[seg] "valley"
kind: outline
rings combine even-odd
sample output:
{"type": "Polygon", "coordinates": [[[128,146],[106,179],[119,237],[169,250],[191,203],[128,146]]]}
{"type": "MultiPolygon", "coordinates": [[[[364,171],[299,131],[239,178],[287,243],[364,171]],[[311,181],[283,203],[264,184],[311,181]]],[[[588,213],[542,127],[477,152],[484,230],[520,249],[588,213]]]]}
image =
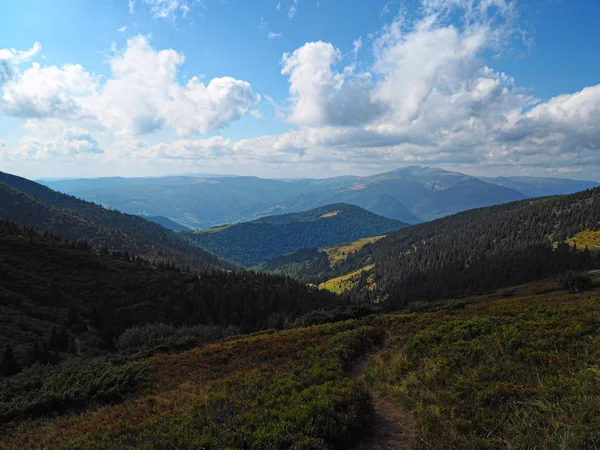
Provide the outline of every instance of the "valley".
{"type": "Polygon", "coordinates": [[[182,176],[155,178],[104,178],[43,181],[49,188],[131,214],[146,216],[162,216],[190,229],[205,229],[220,225],[254,220],[264,216],[305,211],[330,204],[343,203],[355,205],[382,216],[411,224],[434,219],[465,210],[532,197],[572,193],[582,190],[597,187],[599,183],[555,178],[508,177],[480,178],[436,168],[414,166],[365,177],[350,176],[321,179],[278,180],[253,177],[204,177],[182,176]]]}

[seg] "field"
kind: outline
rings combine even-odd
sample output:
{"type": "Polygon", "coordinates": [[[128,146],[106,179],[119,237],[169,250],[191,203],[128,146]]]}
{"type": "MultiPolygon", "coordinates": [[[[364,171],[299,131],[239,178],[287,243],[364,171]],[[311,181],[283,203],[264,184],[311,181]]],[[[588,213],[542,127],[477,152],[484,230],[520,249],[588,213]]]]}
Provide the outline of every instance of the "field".
{"type": "Polygon", "coordinates": [[[600,231],[595,231],[587,230],[577,234],[572,238],[566,241],[572,246],[576,244],[579,249],[583,249],[587,246],[590,251],[600,251],[600,231]]]}
{"type": "MultiPolygon", "coordinates": [[[[61,415],[6,423],[0,429],[0,448],[95,448],[307,449],[364,448],[467,449],[543,448],[552,449],[598,448],[600,444],[600,290],[571,294],[561,290],[555,281],[549,280],[462,299],[413,305],[412,311],[297,329],[233,337],[185,352],[144,357],[133,356],[114,363],[114,369],[125,376],[133,370],[141,377],[135,386],[122,390],[124,398],[107,405],[93,404],[81,412],[57,411],[61,415]],[[400,441],[393,447],[385,446],[393,438],[400,441]]],[[[101,377],[106,384],[123,376],[101,377]]],[[[98,366],[102,373],[113,366],[98,366]]],[[[598,272],[591,276],[597,283],[598,272]]]]}
{"type": "Polygon", "coordinates": [[[350,289],[356,284],[357,280],[361,277],[364,272],[368,272],[375,266],[370,265],[361,268],[355,271],[345,275],[338,277],[332,279],[320,284],[319,286],[321,289],[325,289],[338,294],[350,289]]]}
{"type": "Polygon", "coordinates": [[[410,415],[415,423],[413,449],[501,449],[508,448],[579,449],[600,447],[600,292],[569,294],[560,291],[540,294],[553,288],[539,283],[516,290],[508,290],[490,295],[498,299],[473,298],[454,305],[455,309],[382,317],[377,322],[391,333],[387,349],[372,358],[364,378],[370,388],[410,415]]]}
{"type": "Polygon", "coordinates": [[[367,244],[375,242],[386,236],[384,235],[378,236],[365,238],[357,240],[352,242],[339,244],[326,248],[322,250],[326,253],[329,259],[330,263],[332,267],[340,262],[345,261],[349,253],[356,252],[367,244]]]}

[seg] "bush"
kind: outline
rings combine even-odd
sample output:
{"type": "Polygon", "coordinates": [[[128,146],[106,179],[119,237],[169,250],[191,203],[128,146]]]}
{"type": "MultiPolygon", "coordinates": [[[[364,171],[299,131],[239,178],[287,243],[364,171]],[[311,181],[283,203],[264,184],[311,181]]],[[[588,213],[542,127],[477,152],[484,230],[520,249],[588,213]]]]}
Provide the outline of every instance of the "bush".
{"type": "Polygon", "coordinates": [[[580,273],[569,271],[562,275],[559,280],[560,284],[566,289],[573,293],[578,293],[590,289],[592,285],[592,281],[588,275],[584,273],[580,273]]]}
{"type": "Polygon", "coordinates": [[[121,400],[129,393],[133,392],[142,381],[146,380],[147,370],[145,363],[119,365],[112,361],[99,360],[85,363],[66,363],[60,366],[41,365],[37,364],[26,369],[17,375],[0,380],[0,423],[23,418],[63,412],[70,410],[86,408],[95,404],[109,403],[121,400]]]}
{"type": "Polygon", "coordinates": [[[233,335],[240,334],[240,329],[234,326],[203,325],[176,327],[162,323],[157,323],[133,327],[125,331],[117,340],[115,345],[119,352],[125,355],[129,355],[137,353],[152,354],[159,352],[169,352],[185,350],[196,347],[209,342],[213,342],[233,335]]]}

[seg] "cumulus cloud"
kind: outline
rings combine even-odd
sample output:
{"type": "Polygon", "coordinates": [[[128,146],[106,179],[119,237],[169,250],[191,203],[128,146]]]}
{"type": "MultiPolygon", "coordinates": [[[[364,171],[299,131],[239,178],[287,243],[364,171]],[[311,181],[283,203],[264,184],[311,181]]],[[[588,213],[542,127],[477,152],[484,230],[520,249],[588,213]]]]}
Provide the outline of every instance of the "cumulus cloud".
{"type": "Polygon", "coordinates": [[[0,88],[14,78],[15,74],[15,66],[30,60],[41,51],[42,47],[39,42],[35,42],[31,49],[21,51],[14,49],[0,49],[0,88]]]}
{"type": "Polygon", "coordinates": [[[84,155],[88,156],[102,154],[104,151],[93,137],[88,130],[75,127],[70,127],[65,129],[57,135],[53,136],[28,136],[22,139],[17,148],[13,151],[13,156],[26,159],[47,159],[55,157],[64,158],[74,158],[84,155]]]}
{"type": "Polygon", "coordinates": [[[353,69],[350,65],[339,72],[333,71],[333,65],[341,60],[341,52],[330,43],[320,41],[306,44],[290,54],[283,54],[281,74],[289,76],[290,85],[289,89],[293,103],[290,121],[302,125],[356,125],[366,122],[379,113],[381,107],[372,100],[370,91],[371,77],[368,73],[355,74],[353,69]]]}
{"type": "MultiPolygon", "coordinates": [[[[264,95],[265,100],[274,107],[276,118],[283,118],[293,126],[286,133],[234,140],[218,136],[194,139],[191,135],[215,131],[248,113],[259,117],[257,105],[260,100],[247,82],[223,76],[206,82],[195,76],[183,83],[177,78],[185,57],[173,49],[155,50],[143,35],[130,39],[124,49],[114,52],[108,61],[112,73],[104,80],[85,71],[81,66],[44,67],[34,64],[22,72],[17,61],[26,62],[39,51],[0,51],[0,71],[4,61],[10,75],[0,88],[0,110],[36,121],[65,120],[94,124],[103,132],[115,133],[123,143],[118,146],[126,157],[176,161],[220,161],[269,165],[297,164],[301,167],[365,167],[385,169],[402,164],[428,164],[537,167],[549,174],[587,173],[600,167],[600,85],[541,101],[518,87],[518,81],[495,69],[491,57],[520,41],[527,45],[527,38],[519,26],[517,5],[511,0],[421,0],[418,17],[401,14],[367,40],[342,43],[309,42],[281,57],[281,74],[289,81],[289,99],[283,100],[264,95]],[[182,139],[150,146],[135,137],[164,128],[174,130],[182,139]],[[357,62],[357,54],[369,42],[374,61],[369,65],[357,62]],[[345,55],[335,46],[353,46],[345,55]],[[46,86],[38,91],[33,85],[45,82],[46,86]]],[[[278,3],[283,14],[297,2],[278,3]]],[[[64,135],[60,135],[61,148],[71,148],[64,135]]],[[[265,22],[260,30],[269,33],[265,22]]],[[[42,155],[56,150],[42,150],[42,155]]]]}
{"type": "Polygon", "coordinates": [[[109,59],[111,74],[105,81],[88,72],[81,65],[72,65],[43,67],[36,62],[23,72],[14,69],[12,78],[1,87],[0,111],[8,115],[27,118],[53,118],[85,121],[120,135],[141,135],[167,127],[174,129],[178,135],[185,136],[221,128],[238,119],[260,100],[259,96],[254,94],[249,83],[229,77],[215,78],[206,85],[195,76],[183,85],[177,80],[178,71],[185,59],[183,55],[171,49],[154,50],[145,36],[137,36],[128,40],[124,50],[114,52],[109,59]]]}

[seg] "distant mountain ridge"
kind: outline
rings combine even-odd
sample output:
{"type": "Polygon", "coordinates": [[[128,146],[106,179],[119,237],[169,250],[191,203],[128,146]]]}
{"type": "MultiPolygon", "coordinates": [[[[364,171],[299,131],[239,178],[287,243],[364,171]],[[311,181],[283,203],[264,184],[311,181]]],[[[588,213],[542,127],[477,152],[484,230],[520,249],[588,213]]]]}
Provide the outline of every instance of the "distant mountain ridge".
{"type": "Polygon", "coordinates": [[[70,240],[86,241],[96,247],[106,247],[111,250],[127,252],[153,260],[168,261],[184,266],[188,265],[197,269],[207,269],[220,267],[230,269],[235,266],[218,258],[213,254],[183,240],[173,232],[160,225],[137,216],[106,209],[92,203],[54,191],[47,187],[23,178],[0,172],[0,219],[8,220],[23,226],[32,227],[41,233],[46,231],[70,240]]]}
{"type": "Polygon", "coordinates": [[[52,181],[43,182],[49,187],[121,211],[146,217],[161,216],[192,229],[203,229],[226,223],[237,223],[255,220],[264,216],[304,211],[335,203],[353,204],[379,215],[413,224],[434,219],[465,210],[513,201],[531,197],[570,193],[598,186],[598,183],[558,178],[514,177],[477,177],[436,168],[411,166],[371,176],[342,176],[324,179],[264,179],[246,176],[179,176],[144,178],[121,178],[117,177],[52,181]]]}
{"type": "Polygon", "coordinates": [[[409,224],[380,216],[353,205],[341,204],[334,204],[317,208],[309,211],[264,217],[254,221],[217,227],[192,233],[181,233],[182,236],[225,259],[250,267],[266,262],[278,256],[293,252],[301,248],[322,247],[366,237],[381,235],[404,227],[409,224]]]}

